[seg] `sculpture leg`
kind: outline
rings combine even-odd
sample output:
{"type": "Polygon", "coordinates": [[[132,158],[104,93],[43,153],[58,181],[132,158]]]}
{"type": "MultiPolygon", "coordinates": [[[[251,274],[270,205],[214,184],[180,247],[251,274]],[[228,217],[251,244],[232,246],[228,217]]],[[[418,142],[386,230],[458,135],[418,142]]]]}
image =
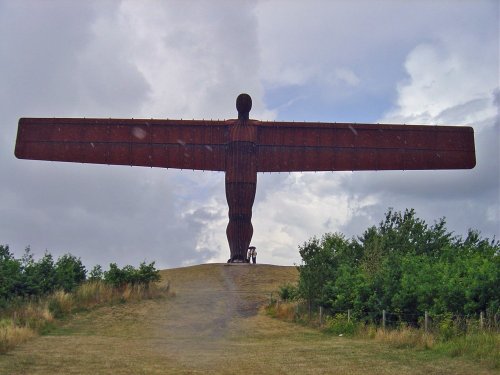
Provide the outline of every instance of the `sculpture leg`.
{"type": "Polygon", "coordinates": [[[252,238],[253,232],[253,227],[251,222],[252,214],[252,208],[254,201],[256,190],[256,172],[254,182],[230,182],[226,180],[226,196],[229,208],[229,221],[226,232],[231,253],[230,262],[245,262],[246,254],[252,238]]]}

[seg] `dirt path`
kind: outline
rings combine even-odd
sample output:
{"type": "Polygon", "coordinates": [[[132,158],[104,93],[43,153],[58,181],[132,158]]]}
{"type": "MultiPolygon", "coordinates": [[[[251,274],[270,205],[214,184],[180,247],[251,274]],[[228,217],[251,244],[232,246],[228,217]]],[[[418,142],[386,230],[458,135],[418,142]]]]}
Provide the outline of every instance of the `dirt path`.
{"type": "Polygon", "coordinates": [[[172,298],[102,308],[76,317],[52,333],[33,340],[0,358],[0,374],[245,374],[484,374],[493,373],[462,360],[441,358],[430,353],[391,349],[374,342],[329,336],[308,328],[272,319],[259,312],[259,307],[269,299],[270,292],[277,290],[278,285],[296,279],[296,270],[290,267],[211,264],[164,271],[163,277],[169,280],[177,295],[172,298]]]}

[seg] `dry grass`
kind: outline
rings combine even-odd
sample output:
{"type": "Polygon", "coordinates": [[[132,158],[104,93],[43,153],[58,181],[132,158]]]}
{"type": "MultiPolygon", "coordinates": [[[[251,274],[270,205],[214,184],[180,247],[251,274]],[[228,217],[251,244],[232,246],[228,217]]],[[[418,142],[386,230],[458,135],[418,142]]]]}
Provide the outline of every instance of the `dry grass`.
{"type": "Polygon", "coordinates": [[[4,353],[34,337],[38,334],[31,328],[26,326],[19,326],[15,325],[13,321],[5,319],[5,320],[0,321],[0,354],[4,353]]]}
{"type": "Polygon", "coordinates": [[[285,321],[291,322],[295,320],[297,315],[296,312],[296,303],[290,302],[280,302],[271,305],[266,308],[267,314],[271,316],[279,319],[285,321]]]}
{"type": "Polygon", "coordinates": [[[374,340],[380,342],[387,344],[392,347],[399,348],[409,348],[428,349],[433,347],[435,343],[434,335],[426,333],[422,330],[409,327],[399,327],[401,328],[390,330],[385,330],[381,328],[376,329],[374,336],[374,340]]]}
{"type": "Polygon", "coordinates": [[[74,294],[75,299],[79,301],[79,305],[83,308],[89,309],[102,304],[112,301],[113,297],[114,290],[108,285],[100,281],[94,281],[92,282],[88,282],[78,287],[74,294]]]}
{"type": "Polygon", "coordinates": [[[382,375],[403,374],[492,374],[489,369],[458,358],[452,359],[442,356],[429,355],[430,351],[419,351],[394,348],[376,341],[327,335],[315,329],[274,319],[258,310],[269,302],[269,294],[285,282],[295,282],[297,275],[294,267],[252,266],[227,266],[219,263],[164,271],[162,275],[177,293],[176,298],[165,298],[111,305],[79,314],[49,334],[23,344],[5,356],[0,356],[0,374],[51,374],[55,373],[144,374],[334,374],[378,374],[382,375]]]}

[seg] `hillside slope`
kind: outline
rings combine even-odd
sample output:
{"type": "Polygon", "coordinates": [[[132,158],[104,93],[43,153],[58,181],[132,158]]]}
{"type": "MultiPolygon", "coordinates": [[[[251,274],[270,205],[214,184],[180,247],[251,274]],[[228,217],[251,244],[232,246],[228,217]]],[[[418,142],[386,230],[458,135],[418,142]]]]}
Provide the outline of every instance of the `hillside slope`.
{"type": "Polygon", "coordinates": [[[168,282],[176,293],[175,297],[104,307],[74,317],[48,335],[37,338],[0,357],[0,374],[227,374],[391,374],[490,374],[488,370],[479,368],[474,364],[457,359],[440,358],[428,353],[408,350],[395,350],[373,342],[330,336],[309,328],[272,319],[259,312],[259,306],[269,301],[269,294],[284,282],[294,282],[297,278],[297,270],[293,267],[284,267],[265,265],[243,265],[208,264],[162,271],[163,281],[168,282]]]}

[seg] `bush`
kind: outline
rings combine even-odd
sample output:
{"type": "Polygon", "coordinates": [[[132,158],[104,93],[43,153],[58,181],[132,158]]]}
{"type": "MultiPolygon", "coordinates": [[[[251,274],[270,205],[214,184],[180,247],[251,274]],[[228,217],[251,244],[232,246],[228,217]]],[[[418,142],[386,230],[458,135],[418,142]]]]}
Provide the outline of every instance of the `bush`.
{"type": "Polygon", "coordinates": [[[357,333],[358,329],[358,325],[351,319],[349,322],[346,314],[338,314],[326,317],[325,324],[325,331],[329,333],[336,334],[340,335],[340,334],[348,336],[352,336],[357,333]]]}
{"type": "Polygon", "coordinates": [[[457,325],[454,321],[451,313],[447,313],[436,319],[437,321],[437,326],[438,330],[437,334],[440,341],[444,342],[449,340],[452,338],[460,335],[460,330],[457,325]]]}
{"type": "Polygon", "coordinates": [[[137,282],[146,286],[147,287],[149,287],[149,284],[153,282],[157,282],[161,279],[159,271],[154,266],[155,262],[154,261],[149,264],[147,264],[144,262],[141,263],[137,274],[138,276],[137,282]]]}
{"type": "Polygon", "coordinates": [[[279,291],[279,295],[282,301],[290,301],[294,300],[298,298],[298,287],[288,283],[280,287],[279,291]]]}
{"type": "Polygon", "coordinates": [[[150,283],[160,281],[160,276],[159,272],[154,266],[154,262],[147,264],[143,262],[139,265],[139,269],[135,269],[133,266],[127,265],[121,269],[115,263],[111,263],[109,271],[104,272],[104,281],[109,284],[115,287],[122,288],[127,284],[134,285],[143,285],[147,288],[149,287],[150,283]]]}
{"type": "Polygon", "coordinates": [[[22,259],[15,259],[9,250],[9,247],[0,245],[0,306],[7,306],[8,302],[16,298],[34,297],[46,295],[58,289],[62,289],[68,292],[73,290],[86,279],[86,270],[80,259],[70,254],[66,254],[59,258],[55,264],[51,254],[46,251],[44,255],[40,260],[36,261],[29,247],[26,248],[22,259]]]}
{"type": "Polygon", "coordinates": [[[116,263],[111,263],[110,266],[109,270],[104,272],[104,281],[109,284],[115,287],[121,287],[126,284],[127,280],[126,273],[126,271],[119,268],[116,263]]]}
{"type": "MultiPolygon", "coordinates": [[[[319,306],[328,307],[336,311],[351,310],[355,316],[366,316],[368,321],[377,322],[380,318],[378,312],[383,310],[395,312],[407,322],[416,326],[418,317],[426,311],[433,316],[449,313],[456,315],[477,316],[480,312],[494,314],[500,309],[500,294],[497,289],[500,284],[500,241],[483,239],[478,231],[470,230],[465,239],[447,231],[445,218],[437,220],[434,225],[428,225],[411,210],[396,212],[390,209],[379,226],[373,226],[356,238],[346,239],[342,234],[326,234],[319,240],[315,236],[298,248],[303,261],[299,268],[299,289],[301,296],[308,302],[310,310],[319,306]]],[[[442,337],[446,339],[453,334],[453,327],[444,321],[442,337]]]]}

